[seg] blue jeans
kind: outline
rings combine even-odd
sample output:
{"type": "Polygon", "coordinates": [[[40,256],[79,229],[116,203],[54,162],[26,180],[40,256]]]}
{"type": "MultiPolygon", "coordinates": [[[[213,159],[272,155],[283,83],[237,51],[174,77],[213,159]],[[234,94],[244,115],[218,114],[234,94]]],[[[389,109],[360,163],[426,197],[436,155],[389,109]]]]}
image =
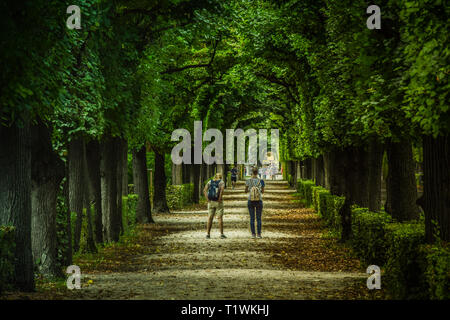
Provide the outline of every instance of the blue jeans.
{"type": "Polygon", "coordinates": [[[262,200],[256,201],[252,201],[248,200],[248,207],[250,215],[250,226],[252,234],[253,235],[255,235],[255,222],[254,224],[255,216],[255,212],[256,210],[257,230],[257,234],[260,235],[261,233],[261,218],[262,214],[263,204],[262,200]]]}

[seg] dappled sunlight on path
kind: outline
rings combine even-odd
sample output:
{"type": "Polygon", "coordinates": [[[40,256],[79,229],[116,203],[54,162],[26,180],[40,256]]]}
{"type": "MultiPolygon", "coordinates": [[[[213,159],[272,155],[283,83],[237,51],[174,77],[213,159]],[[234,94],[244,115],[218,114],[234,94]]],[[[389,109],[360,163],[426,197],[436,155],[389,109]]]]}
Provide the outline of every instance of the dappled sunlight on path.
{"type": "Polygon", "coordinates": [[[236,190],[226,190],[224,198],[225,203],[224,228],[227,239],[220,239],[216,220],[213,226],[210,239],[205,239],[207,212],[206,207],[194,210],[185,209],[167,214],[154,215],[155,224],[143,226],[138,242],[143,251],[133,258],[133,269],[114,270],[108,273],[93,269],[83,276],[93,283],[76,293],[76,297],[86,299],[296,299],[336,299],[349,298],[346,289],[366,279],[357,259],[351,257],[348,250],[336,244],[336,239],[322,236],[325,231],[319,218],[312,210],[303,208],[293,195],[295,190],[289,189],[286,182],[268,181],[264,202],[262,239],[252,239],[249,228],[249,217],[246,205],[243,182],[239,182],[236,190]]]}

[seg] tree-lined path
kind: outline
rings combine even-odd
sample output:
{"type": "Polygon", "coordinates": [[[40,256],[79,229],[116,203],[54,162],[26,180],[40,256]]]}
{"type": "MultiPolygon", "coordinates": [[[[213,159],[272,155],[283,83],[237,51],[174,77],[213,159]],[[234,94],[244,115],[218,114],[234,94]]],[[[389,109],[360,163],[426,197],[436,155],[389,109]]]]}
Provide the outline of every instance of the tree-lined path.
{"type": "Polygon", "coordinates": [[[359,261],[353,258],[341,247],[335,246],[335,241],[324,238],[320,219],[312,210],[303,208],[285,181],[267,181],[266,192],[264,196],[263,227],[263,239],[250,239],[249,218],[244,192],[244,182],[239,181],[235,190],[226,189],[224,197],[225,206],[224,225],[227,239],[220,239],[216,221],[213,226],[210,239],[205,239],[206,208],[155,215],[155,224],[145,226],[138,240],[141,254],[124,257],[118,254],[108,267],[98,265],[83,275],[83,288],[65,296],[70,298],[95,299],[299,299],[336,299],[349,298],[351,293],[348,289],[356,283],[363,283],[366,277],[359,265],[359,261]]]}
{"type": "Polygon", "coordinates": [[[344,287],[346,272],[364,272],[368,265],[378,265],[383,271],[383,286],[390,297],[402,299],[449,299],[450,241],[450,110],[448,106],[450,55],[448,25],[450,8],[445,1],[392,0],[379,2],[381,29],[368,29],[367,1],[318,0],[152,0],[122,1],[85,0],[78,3],[78,19],[62,1],[0,1],[1,40],[0,105],[0,295],[13,291],[36,292],[57,282],[62,285],[67,266],[78,264],[90,285],[77,293],[59,292],[63,298],[71,294],[96,298],[229,297],[343,297],[344,287]],[[321,226],[318,216],[295,199],[284,183],[270,183],[265,205],[263,240],[250,239],[243,187],[227,194],[225,225],[228,239],[204,239],[207,216],[200,189],[216,171],[226,176],[242,149],[251,153],[255,131],[259,142],[267,140],[268,149],[258,147],[258,166],[264,166],[263,153],[278,150],[284,180],[299,187],[309,206],[312,198],[325,201],[319,212],[331,226],[332,238],[321,226]],[[345,254],[347,245],[365,263],[360,266],[345,254]],[[72,29],[66,21],[81,21],[81,29],[72,29]],[[319,292],[310,289],[315,280],[321,284],[319,292]],[[182,165],[170,156],[183,154],[182,165]],[[213,154],[216,161],[206,161],[213,154]]]}

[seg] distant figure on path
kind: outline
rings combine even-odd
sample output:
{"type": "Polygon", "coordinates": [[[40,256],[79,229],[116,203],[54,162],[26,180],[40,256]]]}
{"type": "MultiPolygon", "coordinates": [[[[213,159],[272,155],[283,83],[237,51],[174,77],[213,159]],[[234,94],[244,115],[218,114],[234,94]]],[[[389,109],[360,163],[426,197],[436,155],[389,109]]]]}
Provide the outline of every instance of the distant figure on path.
{"type": "Polygon", "coordinates": [[[217,214],[219,225],[220,234],[221,234],[220,238],[224,239],[226,237],[223,232],[223,212],[224,214],[223,200],[222,198],[225,185],[224,181],[222,179],[222,175],[219,171],[213,179],[208,182],[203,190],[205,198],[208,200],[208,213],[207,232],[206,239],[210,239],[210,232],[212,225],[214,217],[217,214]]]}
{"type": "Polygon", "coordinates": [[[236,184],[237,179],[237,175],[238,171],[236,167],[236,164],[231,171],[231,175],[232,189],[234,189],[236,184]]]}
{"type": "Polygon", "coordinates": [[[275,176],[278,174],[278,170],[277,165],[276,167],[273,163],[271,167],[272,180],[275,180],[275,176]]]}
{"type": "Polygon", "coordinates": [[[248,199],[248,206],[250,217],[250,225],[252,236],[252,238],[261,238],[261,228],[262,223],[261,219],[263,206],[262,195],[264,193],[264,189],[265,185],[264,180],[258,178],[258,169],[256,166],[252,171],[252,177],[246,181],[245,193],[249,192],[248,199]],[[257,226],[257,235],[255,229],[255,216],[256,214],[257,226]]]}

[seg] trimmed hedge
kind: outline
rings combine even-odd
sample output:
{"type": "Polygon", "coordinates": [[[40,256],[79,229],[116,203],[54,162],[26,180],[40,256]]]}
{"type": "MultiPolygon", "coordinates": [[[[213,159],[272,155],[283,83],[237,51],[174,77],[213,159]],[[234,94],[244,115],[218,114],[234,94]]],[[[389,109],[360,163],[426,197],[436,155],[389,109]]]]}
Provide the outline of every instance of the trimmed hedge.
{"type": "Polygon", "coordinates": [[[339,212],[346,198],[333,195],[326,189],[320,186],[316,186],[314,181],[310,180],[303,180],[299,179],[297,182],[297,191],[306,201],[307,206],[313,206],[316,211],[324,220],[327,225],[328,226],[340,232],[341,228],[341,221],[339,212]]]}
{"type": "Polygon", "coordinates": [[[0,294],[4,289],[9,289],[11,284],[14,277],[14,261],[15,239],[15,228],[11,226],[0,226],[0,294]]]}
{"type": "Polygon", "coordinates": [[[320,186],[313,186],[312,189],[312,204],[316,212],[318,212],[320,215],[321,213],[319,209],[319,195],[322,193],[326,193],[330,194],[328,190],[320,186]]]}
{"type": "Polygon", "coordinates": [[[300,194],[306,201],[308,207],[309,205],[309,207],[313,204],[312,201],[312,189],[315,185],[315,182],[311,180],[298,180],[297,183],[297,190],[300,194]]]}
{"type": "Polygon", "coordinates": [[[386,254],[387,258],[385,266],[386,270],[385,275],[389,291],[395,298],[402,299],[422,299],[427,298],[427,289],[426,279],[424,275],[425,263],[423,254],[419,246],[425,243],[425,225],[421,222],[407,222],[403,223],[393,223],[386,226],[386,239],[388,246],[386,254]]]}
{"type": "MultiPolygon", "coordinates": [[[[352,238],[350,242],[355,253],[364,265],[376,264],[385,270],[383,278],[389,293],[395,299],[450,299],[450,249],[449,244],[425,245],[425,228],[423,218],[419,221],[399,223],[394,222],[390,215],[385,212],[371,212],[366,208],[352,206],[352,238]]],[[[329,227],[335,231],[341,233],[341,224],[339,212],[346,198],[331,195],[329,191],[321,187],[315,186],[314,181],[301,179],[297,181],[297,192],[305,199],[308,206],[312,206],[329,227]]]]}
{"type": "Polygon", "coordinates": [[[368,208],[362,208],[356,207],[352,209],[352,229],[353,235],[351,240],[353,249],[362,262],[368,265],[374,264],[380,266],[385,264],[386,258],[387,244],[385,238],[387,225],[392,222],[392,218],[385,212],[378,213],[376,212],[369,212],[368,208]]]}
{"type": "Polygon", "coordinates": [[[192,183],[188,184],[178,185],[168,185],[166,189],[166,194],[167,202],[169,209],[173,210],[177,210],[182,208],[186,205],[193,203],[193,195],[194,187],[192,183]]]}
{"type": "Polygon", "coordinates": [[[327,210],[325,216],[327,216],[328,222],[331,227],[341,235],[342,227],[340,211],[345,201],[345,197],[335,196],[336,195],[331,195],[327,197],[326,198],[326,206],[327,210]]]}
{"type": "Polygon", "coordinates": [[[420,248],[425,256],[425,263],[426,267],[425,272],[426,281],[428,285],[429,298],[433,299],[446,300],[450,299],[450,246],[445,247],[440,244],[432,246],[425,245],[420,248]]]}

